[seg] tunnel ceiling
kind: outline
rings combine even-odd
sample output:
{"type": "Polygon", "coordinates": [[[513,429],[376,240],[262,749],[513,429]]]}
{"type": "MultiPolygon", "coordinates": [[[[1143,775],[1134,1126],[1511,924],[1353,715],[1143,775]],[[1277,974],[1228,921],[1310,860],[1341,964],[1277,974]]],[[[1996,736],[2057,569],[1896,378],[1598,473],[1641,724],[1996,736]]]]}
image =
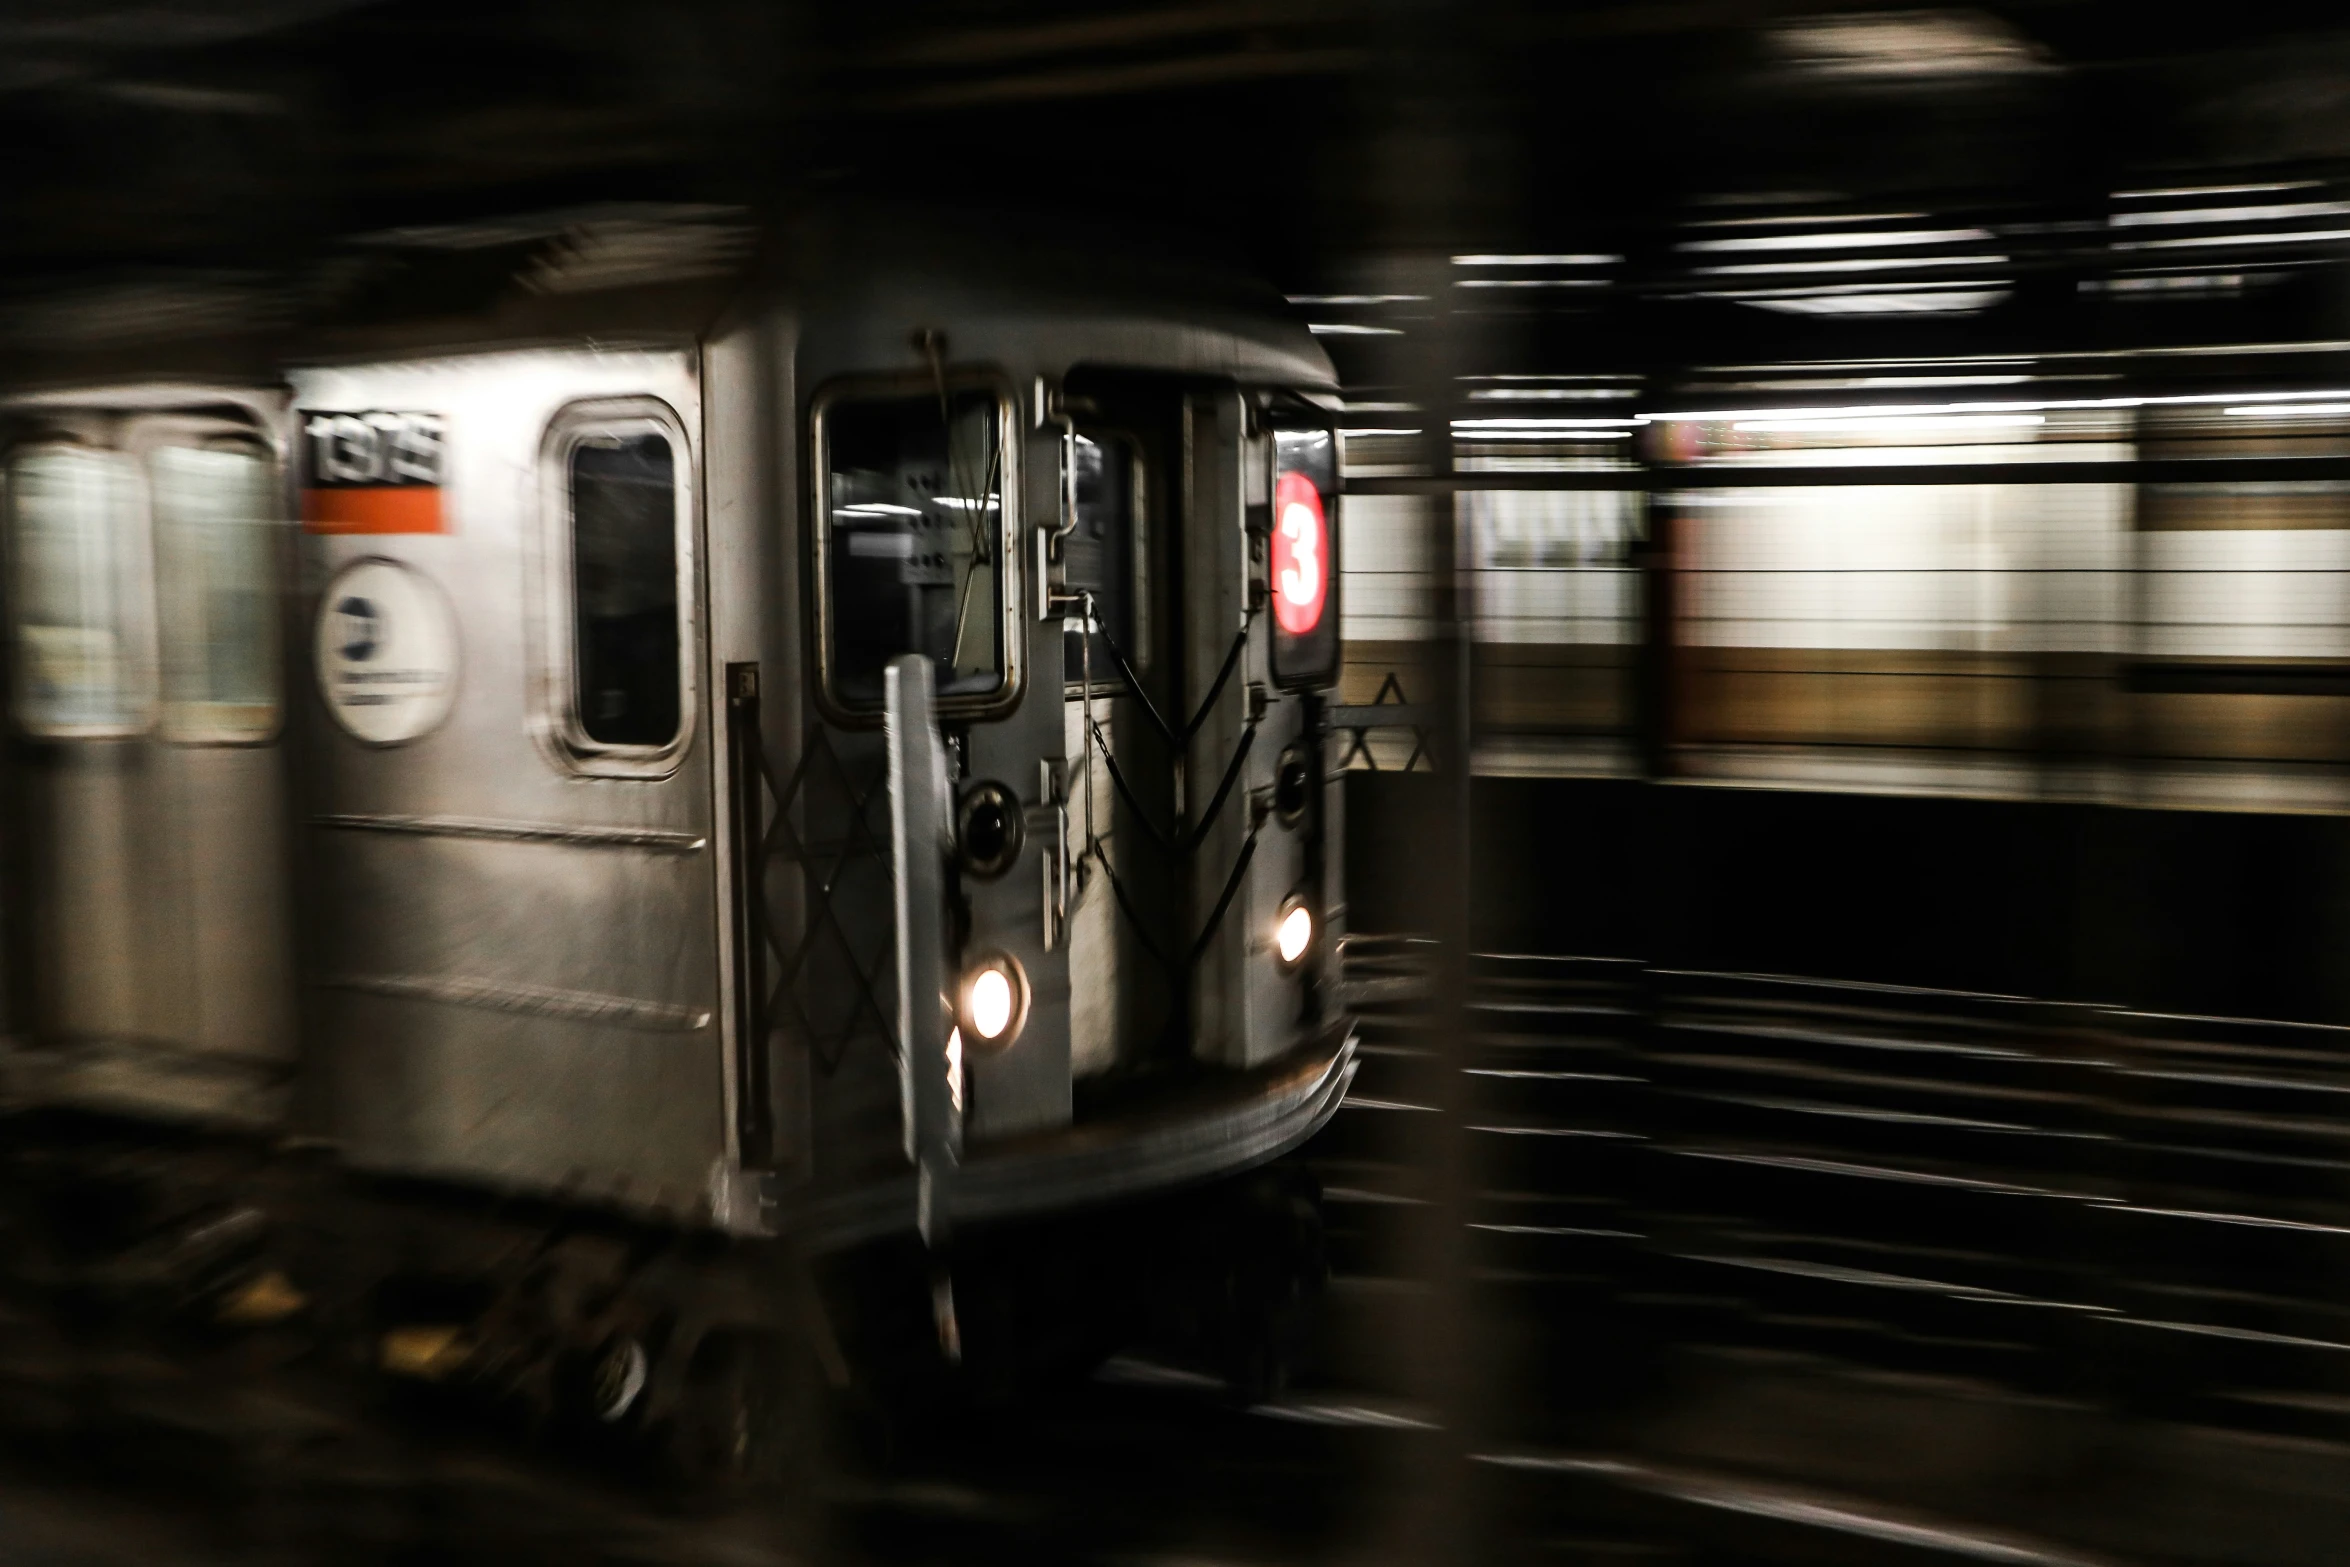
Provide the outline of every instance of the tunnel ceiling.
{"type": "MultiPolygon", "coordinates": [[[[881,0],[856,5],[510,0],[230,0],[108,5],[51,1],[0,6],[0,122],[15,154],[0,190],[0,275],[14,291],[161,270],[227,278],[276,275],[368,230],[619,200],[722,202],[782,216],[835,189],[1117,225],[1259,270],[1297,292],[1360,286],[1365,257],[1404,249],[1598,250],[1631,258],[1617,296],[1675,297],[1668,255],[1693,215],[1884,207],[1998,224],[2021,269],[2005,317],[2028,326],[2053,298],[2076,299],[2081,260],[2064,236],[2123,187],[2334,178],[2350,158],[2350,25],[2329,5],[2197,7],[2076,0],[1885,9],[1712,0],[1572,5],[1305,0],[1056,6],[881,0]]],[[[1670,329],[1767,354],[1780,324],[1756,311],[1673,310],[1670,329]]],[[[1624,331],[1568,310],[1521,311],[1520,339],[1624,331]]],[[[1876,323],[1851,340],[1898,350],[1905,325],[1876,323]]]]}

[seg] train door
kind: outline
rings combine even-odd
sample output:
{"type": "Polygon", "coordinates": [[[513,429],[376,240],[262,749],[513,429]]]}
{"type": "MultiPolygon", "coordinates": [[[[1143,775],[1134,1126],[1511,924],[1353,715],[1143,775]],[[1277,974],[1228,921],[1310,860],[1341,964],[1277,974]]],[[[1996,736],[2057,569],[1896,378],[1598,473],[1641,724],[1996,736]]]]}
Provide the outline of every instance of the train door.
{"type": "Polygon", "coordinates": [[[1093,803],[1072,838],[1084,846],[1071,914],[1072,964],[1098,998],[1077,1008],[1074,1054],[1081,1073],[1260,1064],[1295,1047],[1313,1006],[1306,964],[1277,958],[1275,932],[1293,907],[1323,919],[1323,811],[1305,797],[1316,774],[1309,694],[1334,668],[1335,624],[1323,499],[1336,488],[1327,421],[1236,388],[1121,372],[1077,372],[1067,380],[1063,468],[1075,476],[1054,574],[1059,598],[1095,609],[1089,636],[1067,635],[1073,800],[1093,803]],[[1314,537],[1281,542],[1274,501],[1283,484],[1312,491],[1314,537]],[[1276,550],[1301,602],[1311,587],[1313,668],[1299,663],[1301,608],[1274,603],[1276,550]]]}
{"type": "Polygon", "coordinates": [[[456,1176],[687,1216],[727,1208],[732,1185],[719,996],[719,851],[714,835],[713,704],[703,637],[698,384],[693,356],[678,351],[527,351],[306,370],[296,375],[315,719],[305,750],[322,1117],[359,1164],[456,1176]]]}
{"type": "Polygon", "coordinates": [[[1043,567],[1060,628],[1057,645],[1063,733],[1053,841],[1063,868],[1058,914],[1072,973],[1071,1068],[1083,1097],[1114,1097],[1120,1081],[1188,1059],[1188,1007],[1172,975],[1167,955],[1178,949],[1181,843],[1167,828],[1178,816],[1179,742],[1163,721],[1182,693],[1181,537],[1183,422],[1179,387],[1163,376],[1080,371],[1061,387],[1057,494],[1041,525],[1049,532],[1043,567]]]}
{"type": "Polygon", "coordinates": [[[151,1113],[268,1122],[283,1112],[294,1044],[281,716],[280,593],[286,547],[271,400],[235,391],[129,389],[16,404],[5,456],[13,1035],[36,1048],[17,1062],[46,1096],[151,1113]]]}
{"type": "Polygon", "coordinates": [[[996,850],[959,855],[951,889],[958,961],[995,960],[1017,981],[1021,1018],[994,1037],[958,1044],[963,1123],[975,1140],[1066,1125],[1070,1104],[1067,949],[1049,919],[1051,878],[1037,870],[1058,779],[1051,765],[1061,748],[1059,701],[1030,699],[1034,682],[1058,677],[1058,621],[1041,621],[1026,597],[1025,518],[1049,509],[1054,470],[1027,460],[1035,433],[1012,381],[991,366],[940,364],[923,373],[824,376],[809,398],[809,565],[814,574],[808,691],[815,714],[800,733],[780,737],[777,849],[799,874],[772,877],[798,893],[774,934],[777,1055],[810,1065],[825,1109],[813,1126],[812,1165],[827,1182],[889,1173],[903,1109],[884,715],[889,661],[908,652],[928,658],[955,800],[981,818],[996,850]]]}

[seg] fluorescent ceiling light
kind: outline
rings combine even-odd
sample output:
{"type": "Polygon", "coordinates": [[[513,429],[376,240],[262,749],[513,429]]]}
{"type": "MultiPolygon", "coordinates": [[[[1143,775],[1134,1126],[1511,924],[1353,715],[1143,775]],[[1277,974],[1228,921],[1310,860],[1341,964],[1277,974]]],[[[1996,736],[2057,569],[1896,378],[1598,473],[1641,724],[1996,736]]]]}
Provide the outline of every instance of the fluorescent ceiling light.
{"type": "Polygon", "coordinates": [[[1692,228],[1719,228],[1889,222],[1926,219],[1930,214],[1919,212],[1885,212],[1864,214],[1819,214],[1697,219],[1689,221],[1686,226],[1692,228]]]}
{"type": "Polygon", "coordinates": [[[2169,225],[2234,221],[2258,221],[2294,217],[2350,214],[2350,202],[2310,202],[2259,206],[2219,207],[2123,213],[2114,214],[2109,221],[2116,227],[2169,225]]]}
{"type": "Polygon", "coordinates": [[[1737,301],[1752,307],[1784,313],[1816,315],[1885,315],[1935,313],[1968,313],[1983,310],[2008,298],[2010,291],[2004,288],[1973,290],[1942,290],[1909,292],[1834,293],[1803,297],[1752,297],[1737,301]]]}
{"type": "Polygon", "coordinates": [[[2323,391],[2205,394],[1985,402],[1964,402],[1935,405],[1884,405],[1805,410],[1772,408],[1653,413],[1641,417],[1648,422],[1729,422],[1802,416],[1809,418],[1924,417],[1984,413],[1997,414],[2067,410],[2112,410],[2151,406],[2190,406],[2306,403],[2350,400],[2350,389],[2334,389],[2323,391]]]}
{"type": "Polygon", "coordinates": [[[2115,191],[2112,196],[2118,200],[2145,199],[2169,199],[2255,193],[2317,188],[2321,182],[2313,180],[2221,185],[2195,186],[2115,191]]]}
{"type": "Polygon", "coordinates": [[[2115,250],[2140,250],[2212,247],[2239,244],[2273,244],[2330,242],[2350,239],[2350,229],[2331,230],[2171,237],[2158,239],[2115,242],[2115,250]]]}
{"type": "Polygon", "coordinates": [[[1956,256],[1882,257],[1719,265],[1692,268],[1697,275],[1714,276],[1844,272],[1863,272],[1963,266],[2005,265],[2010,259],[2003,255],[1976,254],[1956,256]]]}
{"type": "Polygon", "coordinates": [[[1467,400],[1503,402],[1593,401],[1627,399],[1638,395],[1630,388],[1480,387],[1469,391],[1467,400]]]}
{"type": "Polygon", "coordinates": [[[1879,433],[2039,427],[2045,423],[2043,416],[2030,414],[2003,415],[1903,416],[1869,416],[1840,418],[1802,417],[1737,421],[1735,430],[1751,432],[1879,433]]]}
{"type": "Polygon", "coordinates": [[[1837,233],[1808,233],[1701,240],[1681,243],[1675,249],[1688,252],[1836,249],[1903,246],[1992,240],[1993,234],[1977,227],[1956,229],[1837,233]]]}
{"type": "Polygon", "coordinates": [[[1551,431],[1578,429],[1622,429],[1644,422],[1636,418],[1486,418],[1453,420],[1452,429],[1478,431],[1507,429],[1551,431]]]}
{"type": "Polygon", "coordinates": [[[1594,266],[1618,263],[1624,259],[1621,255],[1609,254],[1469,254],[1450,257],[1455,266],[1594,266]]]}

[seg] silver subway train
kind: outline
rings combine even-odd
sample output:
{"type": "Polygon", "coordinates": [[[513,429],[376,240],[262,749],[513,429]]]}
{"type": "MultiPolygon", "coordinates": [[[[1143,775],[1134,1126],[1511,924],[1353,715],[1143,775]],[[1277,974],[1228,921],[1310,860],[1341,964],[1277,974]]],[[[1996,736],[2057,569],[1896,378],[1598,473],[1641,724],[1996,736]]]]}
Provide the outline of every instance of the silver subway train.
{"type": "Polygon", "coordinates": [[[1258,1366],[1314,1269],[1312,1193],[1260,1173],[1332,1114],[1353,1069],[1334,960],[1345,913],[1338,799],[1319,714],[1337,674],[1337,440],[1330,364],[1266,295],[931,221],[875,219],[762,238],[731,213],[618,211],[374,236],[329,270],[295,326],[125,337],[27,358],[6,403],[8,1100],[22,1249],[164,1284],[175,1311],[361,1341],[377,1366],[714,1441],[781,1358],[853,1383],[912,1357],[949,1363],[1074,1313],[1035,1306],[1030,1286],[1116,1300],[1066,1337],[1095,1347],[1196,1297],[1241,1366],[1258,1366]],[[1238,1275],[1264,1299],[1230,1321],[1238,1275]]]}

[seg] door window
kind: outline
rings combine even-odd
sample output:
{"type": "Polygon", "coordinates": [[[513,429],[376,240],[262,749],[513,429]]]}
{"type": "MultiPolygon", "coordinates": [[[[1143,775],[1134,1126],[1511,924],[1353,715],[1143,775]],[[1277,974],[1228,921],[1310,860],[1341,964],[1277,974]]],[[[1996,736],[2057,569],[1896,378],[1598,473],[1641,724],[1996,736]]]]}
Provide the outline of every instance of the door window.
{"type": "Polygon", "coordinates": [[[165,733],[172,740],[200,743],[251,742],[273,735],[280,716],[279,633],[275,587],[279,512],[275,465],[266,454],[249,446],[174,446],[156,447],[146,458],[157,557],[165,733]]]}
{"type": "Polygon", "coordinates": [[[570,765],[583,772],[612,776],[663,776],[674,767],[693,730],[696,657],[691,449],[672,409],[655,398],[633,397],[573,403],[551,421],[542,471],[549,514],[560,522],[546,552],[544,582],[549,606],[546,692],[551,722],[570,765]]]}
{"type": "Polygon", "coordinates": [[[681,630],[678,592],[676,454],[665,433],[586,435],[572,448],[569,477],[572,518],[576,701],[580,727],[589,739],[601,745],[663,747],[677,738],[681,723],[681,630]]]}
{"type": "Polygon", "coordinates": [[[43,445],[19,451],[8,467],[8,516],[13,585],[16,656],[15,707],[19,723],[30,733],[53,736],[133,733],[146,726],[153,682],[144,599],[143,518],[135,465],[120,453],[63,445],[43,445]]]}

